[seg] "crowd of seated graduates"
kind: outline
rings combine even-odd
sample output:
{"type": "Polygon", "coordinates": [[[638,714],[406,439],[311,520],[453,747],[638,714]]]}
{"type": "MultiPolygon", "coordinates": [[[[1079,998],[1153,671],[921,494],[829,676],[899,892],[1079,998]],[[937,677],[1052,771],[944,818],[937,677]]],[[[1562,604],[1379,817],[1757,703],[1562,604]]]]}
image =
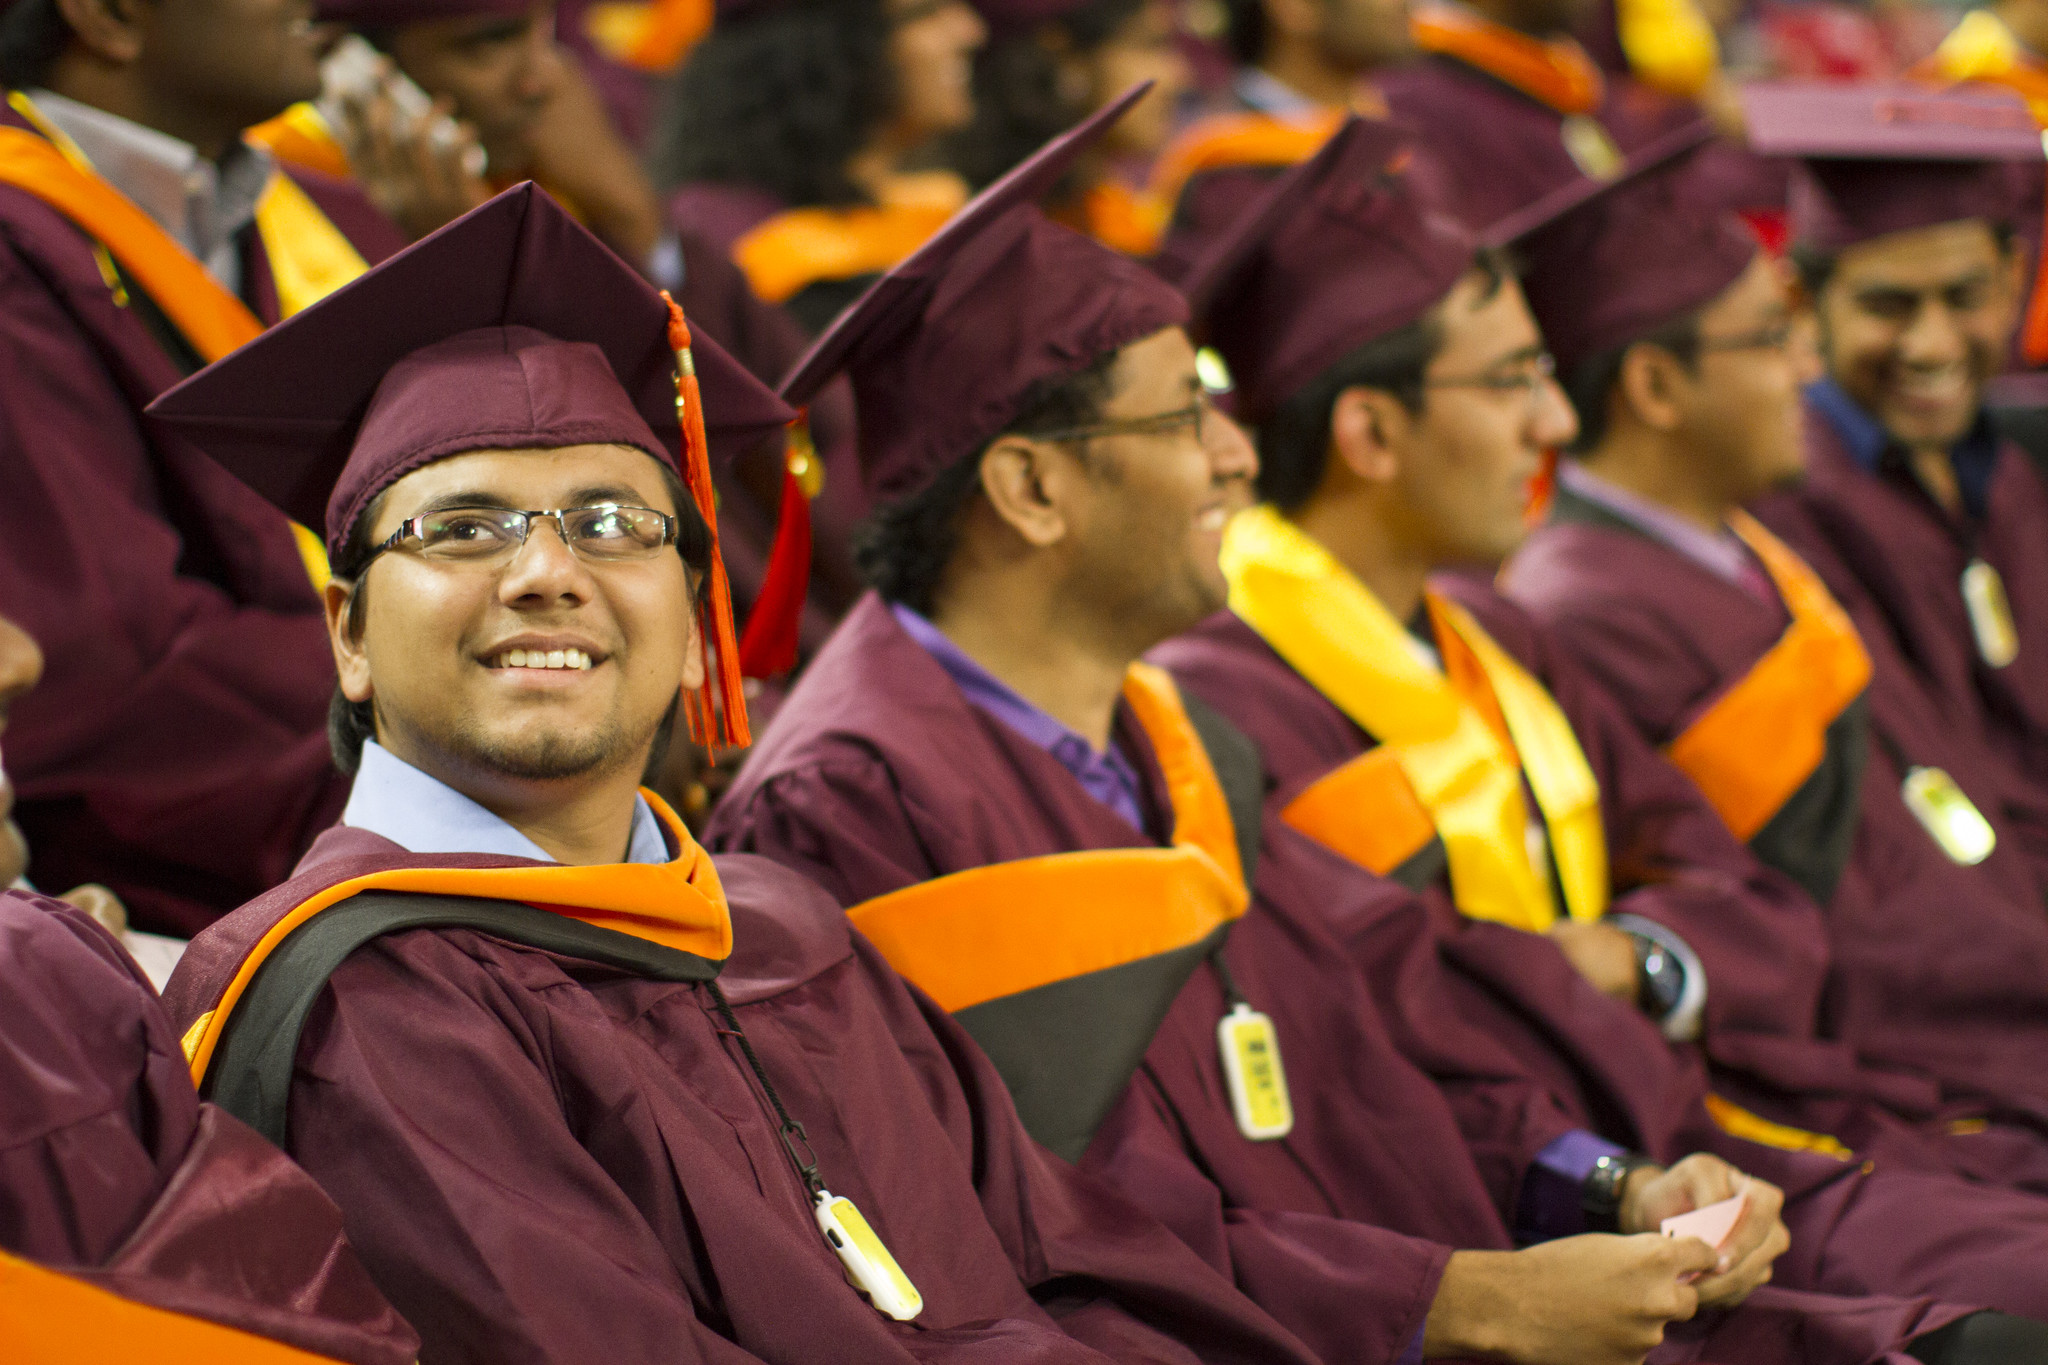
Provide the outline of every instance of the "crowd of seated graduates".
{"type": "Polygon", "coordinates": [[[0,0],[0,1360],[1263,1362],[2048,1362],[2048,4],[1807,14],[1630,0],[0,0]]]}

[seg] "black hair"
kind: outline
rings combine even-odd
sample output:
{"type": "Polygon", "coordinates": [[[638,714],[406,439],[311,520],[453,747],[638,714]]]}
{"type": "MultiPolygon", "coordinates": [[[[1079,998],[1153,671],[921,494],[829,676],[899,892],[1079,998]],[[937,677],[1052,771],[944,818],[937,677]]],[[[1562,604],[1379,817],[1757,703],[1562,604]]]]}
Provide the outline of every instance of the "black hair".
{"type": "MultiPolygon", "coordinates": [[[[1328,461],[1332,413],[1339,397],[1350,388],[1364,388],[1389,393],[1411,412],[1421,412],[1426,396],[1425,371],[1443,347],[1442,300],[1418,319],[1353,349],[1283,400],[1257,430],[1260,467],[1256,486],[1260,499],[1290,513],[1305,504],[1321,483],[1328,461]]],[[[1485,249],[1476,255],[1471,268],[1485,278],[1481,302],[1489,299],[1513,274],[1505,254],[1485,249]]]]}
{"type": "Polygon", "coordinates": [[[896,106],[896,79],[887,48],[891,27],[881,0],[793,0],[760,15],[717,25],[692,51],[674,81],[659,125],[652,162],[656,178],[667,187],[698,181],[762,188],[792,207],[862,204],[867,197],[848,174],[851,160],[868,145],[896,106]]]}
{"type": "Polygon", "coordinates": [[[56,0],[17,0],[0,14],[0,86],[20,90],[45,84],[51,69],[73,38],[73,30],[61,14],[56,0]]]}
{"type": "Polygon", "coordinates": [[[1264,0],[1221,0],[1226,19],[1225,34],[1230,52],[1240,65],[1254,66],[1264,58],[1267,39],[1267,22],[1264,9],[1264,0]]]}
{"type": "Polygon", "coordinates": [[[1110,350],[1079,372],[1040,381],[1025,394],[1016,417],[978,450],[953,463],[923,488],[877,509],[856,533],[855,558],[864,580],[886,600],[930,616],[945,571],[957,548],[963,513],[980,489],[980,470],[986,451],[1004,436],[1051,432],[1098,421],[1113,392],[1112,370],[1120,352],[1110,350]]]}
{"type": "MultiPolygon", "coordinates": [[[[1060,64],[1064,56],[1092,51],[1106,43],[1144,11],[1148,0],[1094,0],[1036,30],[1008,36],[987,45],[977,56],[975,75],[976,113],[972,124],[948,140],[946,160],[978,189],[994,181],[1035,150],[1091,112],[1084,96],[1080,103],[1060,92],[1060,64]],[[1041,39],[1047,29],[1059,29],[1069,45],[1066,53],[1056,52],[1041,39]]],[[[1049,196],[1055,202],[1072,194],[1072,186],[1061,186],[1049,196]]]]}
{"type": "Polygon", "coordinates": [[[1561,379],[1566,393],[1578,417],[1578,434],[1570,449],[1574,454],[1594,450],[1607,436],[1610,420],[1610,404],[1627,354],[1638,345],[1654,346],[1673,356],[1688,372],[1695,370],[1701,353],[1701,309],[1695,309],[1668,320],[1642,337],[1586,357],[1561,379]]]}
{"type": "MultiPolygon", "coordinates": [[[[362,576],[374,555],[371,530],[380,516],[385,495],[381,492],[366,505],[355,523],[340,555],[330,565],[333,578],[350,589],[344,630],[351,639],[359,639],[366,625],[368,587],[362,576]]],[[[676,549],[691,573],[696,590],[701,592],[711,564],[711,534],[694,501],[666,460],[656,460],[664,488],[677,510],[676,549]]],[[[364,742],[376,736],[374,700],[351,701],[337,685],[329,702],[328,735],[335,767],[352,778],[359,768],[364,742]]]]}
{"type": "MultiPolygon", "coordinates": [[[[1840,258],[1840,250],[1828,250],[1795,241],[1786,251],[1796,270],[1801,284],[1808,297],[1817,298],[1830,280],[1840,258]]],[[[1999,253],[2006,256],[2013,248],[2016,234],[2013,226],[2006,221],[1986,220],[1986,225],[1992,233],[1999,253]]]]}

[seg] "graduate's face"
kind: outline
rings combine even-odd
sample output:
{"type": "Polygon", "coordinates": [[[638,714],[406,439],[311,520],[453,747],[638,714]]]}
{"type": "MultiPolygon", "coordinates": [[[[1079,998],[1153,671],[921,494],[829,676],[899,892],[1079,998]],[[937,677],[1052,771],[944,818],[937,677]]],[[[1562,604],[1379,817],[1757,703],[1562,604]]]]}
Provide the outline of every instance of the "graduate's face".
{"type": "Polygon", "coordinates": [[[901,145],[909,148],[966,126],[974,117],[973,56],[986,40],[986,26],[965,0],[885,0],[885,12],[892,25],[888,52],[896,83],[897,105],[892,137],[901,145]]]}
{"type": "Polygon", "coordinates": [[[556,89],[564,56],[555,41],[555,7],[550,1],[533,5],[525,14],[473,16],[404,25],[391,36],[391,55],[406,75],[433,96],[453,99],[456,116],[474,126],[495,174],[516,173],[532,161],[526,137],[556,89]]]}
{"type": "Polygon", "coordinates": [[[1420,411],[1411,413],[1396,403],[1380,403],[1380,437],[1394,457],[1389,508],[1404,538],[1435,565],[1499,563],[1522,541],[1531,484],[1547,451],[1565,444],[1576,434],[1576,417],[1558,385],[1543,372],[1543,342],[1518,285],[1511,278],[1494,283],[1475,270],[1455,286],[1440,309],[1443,345],[1423,373],[1426,386],[1420,411]]]}
{"type": "Polygon", "coordinates": [[[2002,250],[1990,226],[1975,219],[1889,235],[1843,250],[1816,301],[1822,351],[1829,373],[1848,394],[1880,420],[1896,441],[1912,450],[1945,449],[1966,434],[1976,419],[1985,383],[2002,368],[2018,314],[2021,268],[2015,252],[2002,250]]]}
{"type": "MultiPolygon", "coordinates": [[[[38,647],[24,630],[0,616],[0,733],[4,733],[7,717],[12,704],[34,687],[41,676],[43,661],[38,647]]],[[[11,819],[14,793],[4,767],[4,760],[0,760],[0,888],[4,888],[25,873],[28,860],[26,844],[18,828],[11,819]]]]}
{"type": "Polygon", "coordinates": [[[1170,328],[1125,347],[1112,372],[1114,391],[1100,413],[1102,423],[1157,417],[1202,405],[1201,419],[1146,433],[1109,435],[1055,448],[1043,483],[1055,507],[1066,566],[1062,593],[1097,619],[1114,624],[1120,637],[1155,642],[1187,628],[1221,608],[1228,596],[1219,558],[1228,517],[1250,504],[1258,459],[1244,431],[1207,404],[1190,341],[1179,328],[1170,328]]]}
{"type": "Polygon", "coordinates": [[[1141,81],[1154,81],[1154,88],[1105,132],[1099,149],[1107,156],[1148,156],[1156,154],[1172,135],[1180,104],[1193,75],[1178,45],[1175,18],[1164,0],[1151,0],[1102,43],[1069,59],[1090,92],[1090,110],[1099,108],[1141,81]]]}
{"type": "Polygon", "coordinates": [[[1790,293],[1777,264],[1760,253],[1742,276],[1701,314],[1698,327],[1700,351],[1689,373],[1676,374],[1682,431],[1689,458],[1721,475],[1723,495],[1731,502],[1744,502],[1796,478],[1805,466],[1799,397],[1800,367],[1794,348],[1790,293]]]}
{"type": "Polygon", "coordinates": [[[159,108],[212,108],[229,126],[246,127],[273,117],[295,102],[315,98],[322,88],[318,57],[326,35],[314,28],[312,0],[160,0],[156,5],[137,8],[146,25],[136,66],[159,108]]]}
{"type": "MultiPolygon", "coordinates": [[[[639,773],[678,690],[701,683],[688,572],[672,547],[644,559],[592,561],[567,549],[553,520],[540,520],[510,557],[478,564],[433,559],[401,548],[378,556],[361,575],[369,594],[360,638],[350,638],[340,590],[329,592],[329,620],[343,692],[353,701],[373,700],[378,740],[398,756],[470,795],[639,773]]],[[[480,451],[444,459],[403,477],[384,494],[369,536],[379,544],[411,516],[453,505],[565,510],[606,501],[676,513],[655,460],[636,449],[605,445],[533,451],[480,451]]]]}

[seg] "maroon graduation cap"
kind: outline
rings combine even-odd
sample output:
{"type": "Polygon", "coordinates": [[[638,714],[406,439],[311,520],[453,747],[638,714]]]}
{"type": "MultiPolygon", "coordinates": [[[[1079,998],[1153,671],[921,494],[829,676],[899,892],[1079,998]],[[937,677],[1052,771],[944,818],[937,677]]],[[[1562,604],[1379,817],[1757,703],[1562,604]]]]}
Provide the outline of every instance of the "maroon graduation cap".
{"type": "Polygon", "coordinates": [[[1715,300],[1747,270],[1761,248],[1755,236],[1696,175],[1697,164],[1688,159],[1625,177],[1524,238],[1517,248],[1524,264],[1522,287],[1562,375],[1570,378],[1587,359],[1639,340],[1667,323],[1715,300]]]}
{"type": "Polygon", "coordinates": [[[1788,204],[1794,241],[1829,252],[1892,233],[1977,218],[2009,223],[2030,212],[2029,190],[2038,186],[2038,166],[2043,160],[2043,137],[2026,103],[2014,92],[1981,84],[1938,91],[1906,84],[1760,83],[1742,90],[1751,145],[1759,154],[1799,157],[1788,204]]]}
{"type": "MultiPolygon", "coordinates": [[[[700,606],[705,644],[718,671],[720,743],[747,743],[728,588],[719,559],[709,460],[742,454],[790,422],[792,411],[706,336],[692,337],[681,312],[531,182],[502,193],[166,392],[146,409],[153,423],[203,451],[296,521],[324,528],[328,554],[338,557],[371,500],[408,472],[464,451],[615,443],[639,448],[676,471],[712,531],[713,569],[700,606]]],[[[710,716],[692,712],[693,725],[711,739],[710,716]]]]}
{"type": "Polygon", "coordinates": [[[1478,243],[1456,220],[1432,210],[1406,183],[1401,167],[1413,135],[1396,125],[1352,117],[1312,157],[1287,171],[1221,236],[1190,272],[1188,292],[1204,340],[1222,354],[1235,380],[1237,414],[1253,424],[1264,420],[1287,398],[1354,349],[1420,319],[1472,265],[1478,243]]]}
{"type": "Polygon", "coordinates": [[[838,372],[848,373],[855,392],[862,477],[873,497],[885,501],[909,494],[1004,430],[1037,385],[1084,370],[1102,355],[1188,319],[1188,307],[1179,293],[1131,259],[1045,218],[1033,204],[1106,129],[1152,87],[1146,81],[1051,142],[971,200],[927,243],[876,282],[819,337],[779,386],[787,401],[802,406],[838,372]]]}

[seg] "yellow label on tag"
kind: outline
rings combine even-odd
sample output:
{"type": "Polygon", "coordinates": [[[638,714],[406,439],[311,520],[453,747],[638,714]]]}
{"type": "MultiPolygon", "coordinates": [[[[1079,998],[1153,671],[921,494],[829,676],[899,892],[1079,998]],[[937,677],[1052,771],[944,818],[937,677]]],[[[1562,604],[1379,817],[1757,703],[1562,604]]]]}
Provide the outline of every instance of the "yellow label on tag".
{"type": "Polygon", "coordinates": [[[1625,159],[1607,131],[1598,121],[1587,115],[1579,114],[1565,117],[1561,123],[1560,133],[1564,148],[1580,171],[1589,178],[1600,181],[1608,181],[1618,178],[1624,166],[1625,159]]]}
{"type": "Polygon", "coordinates": [[[1269,1017],[1241,1003],[1219,1021],[1218,1032],[1222,1064],[1239,1128],[1245,1136],[1256,1141],[1281,1138],[1292,1130],[1293,1114],[1276,1032],[1269,1017]]]}
{"type": "Polygon", "coordinates": [[[2016,629],[2001,576],[1995,567],[1980,559],[1973,559],[1961,575],[1960,586],[1980,656],[1992,668],[2004,668],[2016,658],[2019,646],[2016,629]]]}
{"type": "Polygon", "coordinates": [[[917,1316],[923,1306],[921,1295],[883,1242],[851,1200],[821,1191],[816,1198],[816,1220],[837,1255],[850,1284],[868,1296],[878,1310],[898,1321],[907,1321],[917,1316]]]}
{"type": "Polygon", "coordinates": [[[1909,770],[1900,788],[1903,802],[1952,861],[1965,865],[1979,864],[1996,848],[1996,831],[1950,775],[1938,768],[1916,766],[1909,770]]]}

